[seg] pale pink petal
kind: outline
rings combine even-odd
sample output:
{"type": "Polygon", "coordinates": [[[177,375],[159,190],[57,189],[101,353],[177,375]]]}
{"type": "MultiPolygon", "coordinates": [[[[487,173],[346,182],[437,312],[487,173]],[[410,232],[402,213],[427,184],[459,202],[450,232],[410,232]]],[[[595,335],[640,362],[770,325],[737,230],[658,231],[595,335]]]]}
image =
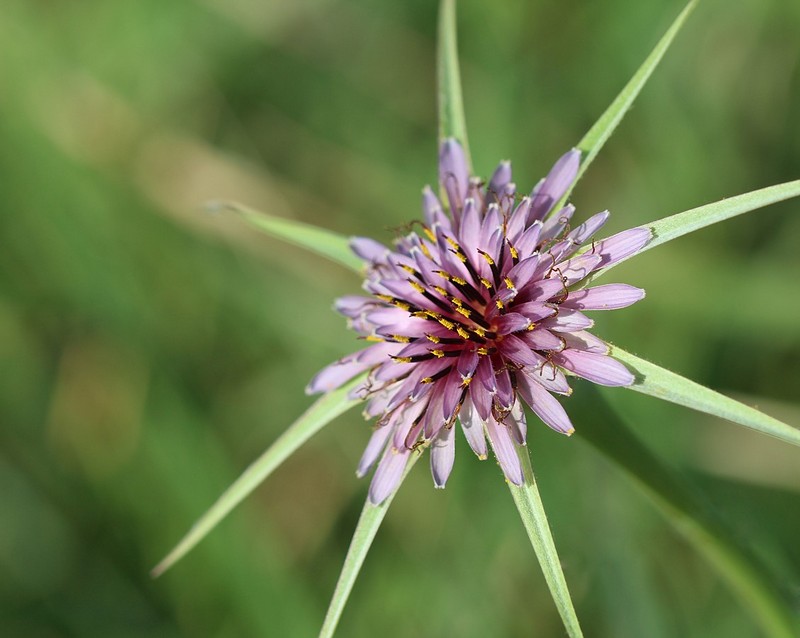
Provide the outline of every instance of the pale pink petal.
{"type": "Polygon", "coordinates": [[[652,236],[652,232],[649,228],[639,227],[620,232],[603,240],[596,245],[594,251],[603,258],[596,268],[603,268],[623,260],[633,255],[642,249],[650,240],[652,236]]]}
{"type": "Polygon", "coordinates": [[[566,350],[553,356],[553,360],[561,366],[576,375],[587,379],[597,384],[609,386],[628,386],[634,384],[635,376],[622,364],[609,356],[576,350],[566,350]]]}
{"type": "Polygon", "coordinates": [[[384,425],[374,431],[365,449],[359,462],[356,474],[360,478],[365,476],[377,459],[380,454],[384,449],[393,429],[390,425],[384,425]]]}
{"type": "Polygon", "coordinates": [[[485,425],[486,431],[493,450],[500,466],[508,480],[515,485],[521,485],[523,482],[523,476],[522,469],[519,458],[517,454],[516,446],[507,428],[503,424],[499,424],[494,418],[490,416],[485,425]]]}
{"type": "Polygon", "coordinates": [[[580,310],[610,310],[624,308],[644,298],[645,290],[625,284],[606,284],[598,286],[570,292],[567,299],[562,305],[580,310]]]}
{"type": "Polygon", "coordinates": [[[405,448],[398,450],[388,445],[373,477],[369,490],[369,500],[374,505],[379,505],[395,491],[399,485],[410,456],[411,451],[405,448]]]}
{"type": "Polygon", "coordinates": [[[365,261],[376,263],[385,262],[387,257],[390,253],[390,249],[378,242],[370,238],[362,237],[352,237],[350,240],[350,248],[358,257],[365,261]]]}
{"type": "Polygon", "coordinates": [[[459,413],[459,420],[468,443],[475,454],[482,460],[487,457],[487,449],[484,428],[484,419],[481,418],[474,406],[469,396],[464,402],[459,413]]]}
{"type": "Polygon", "coordinates": [[[579,311],[566,308],[561,308],[557,316],[545,319],[538,324],[538,326],[544,328],[561,332],[572,332],[587,329],[594,325],[594,321],[579,311]]]}
{"type": "Polygon", "coordinates": [[[518,375],[518,391],[523,400],[529,405],[534,413],[546,424],[556,431],[569,435],[573,433],[574,429],[565,410],[557,400],[543,387],[527,375],[518,375]]]}
{"type": "Polygon", "coordinates": [[[444,427],[432,442],[430,454],[431,470],[434,482],[435,488],[444,488],[454,465],[455,453],[455,439],[453,427],[444,427]]]}
{"type": "Polygon", "coordinates": [[[595,353],[604,354],[608,354],[610,347],[602,340],[588,332],[584,331],[576,331],[578,332],[564,333],[561,336],[565,339],[568,348],[582,350],[595,353]]]}
{"type": "Polygon", "coordinates": [[[565,193],[577,176],[581,153],[576,149],[572,149],[560,158],[553,167],[541,185],[532,196],[533,204],[531,211],[532,219],[542,219],[550,209],[565,193]]]}

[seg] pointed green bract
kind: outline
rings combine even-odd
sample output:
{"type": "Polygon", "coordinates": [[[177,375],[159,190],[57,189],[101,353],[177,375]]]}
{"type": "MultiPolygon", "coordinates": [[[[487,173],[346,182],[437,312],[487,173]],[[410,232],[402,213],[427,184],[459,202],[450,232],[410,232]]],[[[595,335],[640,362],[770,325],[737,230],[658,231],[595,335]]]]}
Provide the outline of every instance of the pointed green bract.
{"type": "Polygon", "coordinates": [[[590,420],[576,431],[577,437],[584,439],[628,473],[653,500],[670,524],[713,566],[739,599],[742,605],[762,627],[764,635],[776,638],[790,638],[796,634],[791,609],[785,592],[779,590],[773,577],[748,547],[741,544],[730,528],[718,515],[716,509],[705,501],[691,482],[653,454],[623,423],[623,419],[604,406],[604,400],[592,401],[590,420]]]}
{"type": "Polygon", "coordinates": [[[559,210],[568,199],[575,185],[626,114],[666,52],[687,18],[697,3],[697,0],[691,0],[678,16],[633,76],[612,103],[576,146],[582,153],[579,170],[576,179],[556,206],[554,210],[559,210]]]}
{"type": "Polygon", "coordinates": [[[511,493],[539,562],[554,601],[570,638],[582,638],[582,632],[570,595],[537,486],[531,465],[528,448],[519,446],[517,450],[521,461],[524,477],[524,483],[521,487],[508,482],[511,493]]]}
{"type": "MultiPolygon", "coordinates": [[[[757,210],[772,204],[800,196],[800,180],[794,180],[721,200],[666,217],[642,226],[652,230],[654,236],[649,243],[637,253],[619,261],[595,273],[590,277],[582,281],[578,288],[584,288],[613,268],[634,256],[682,236],[736,216],[757,210]]],[[[581,252],[592,250],[588,245],[581,252]]]]}
{"type": "Polygon", "coordinates": [[[364,380],[362,376],[341,388],[324,395],[313,404],[254,462],[237,479],[219,498],[209,510],[195,523],[187,534],[169,554],[152,570],[151,575],[157,577],[167,570],[191,550],[209,533],[215,528],[220,521],[304,443],[312,436],[338,416],[358,404],[360,400],[348,399],[348,393],[364,380]]]}
{"type": "Polygon", "coordinates": [[[449,138],[455,138],[462,145],[469,167],[471,164],[463,102],[457,47],[457,33],[455,0],[442,0],[440,7],[438,29],[437,54],[439,133],[440,141],[449,138]]]}
{"type": "Polygon", "coordinates": [[[613,345],[610,354],[627,366],[636,377],[636,381],[629,388],[636,391],[722,418],[795,445],[800,445],[800,430],[792,427],[755,409],[681,376],[629,353],[613,345]]]}
{"type": "Polygon", "coordinates": [[[322,638],[331,638],[334,634],[337,625],[367,554],[389,507],[400,486],[405,478],[421,455],[422,449],[419,453],[412,454],[401,480],[394,492],[380,505],[374,505],[367,500],[363,508],[348,550],[338,581],[319,635],[322,638]]]}
{"type": "Polygon", "coordinates": [[[267,234],[318,254],[351,269],[358,271],[362,264],[350,249],[348,239],[334,232],[312,225],[297,221],[273,216],[233,202],[214,206],[223,210],[228,210],[239,214],[249,223],[267,234]]]}

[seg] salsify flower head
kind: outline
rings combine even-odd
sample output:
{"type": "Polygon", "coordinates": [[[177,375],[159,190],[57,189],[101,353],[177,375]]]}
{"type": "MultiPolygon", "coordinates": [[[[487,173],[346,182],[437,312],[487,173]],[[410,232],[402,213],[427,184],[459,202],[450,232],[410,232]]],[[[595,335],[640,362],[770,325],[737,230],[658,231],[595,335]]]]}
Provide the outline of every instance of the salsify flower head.
{"type": "Polygon", "coordinates": [[[518,486],[524,481],[516,447],[526,443],[525,404],[553,430],[569,435],[575,428],[554,394],[572,394],[565,372],[605,386],[632,385],[635,377],[609,354],[608,344],[587,331],[594,323],[583,311],[619,309],[644,298],[644,290],[620,283],[577,289],[593,273],[638,252],[652,237],[649,228],[634,228],[596,242],[592,238],[610,216],[606,210],[569,229],[574,206],[555,208],[577,176],[581,152],[572,150],[562,156],[528,196],[518,197],[509,162],[501,162],[487,184],[469,175],[465,153],[458,142],[450,138],[441,145],[438,177],[446,207],[428,186],[423,191],[424,223],[415,231],[395,240],[393,249],[369,238],[353,238],[351,248],[366,263],[364,288],[371,296],[348,296],[338,299],[335,306],[359,335],[373,344],[328,366],[316,375],[306,390],[311,393],[332,391],[365,371],[367,379],[352,392],[367,401],[365,418],[377,418],[377,425],[360,462],[357,475],[363,476],[381,456],[368,493],[374,505],[383,502],[397,487],[412,452],[424,444],[431,446],[431,466],[435,487],[444,487],[453,466],[455,450],[454,424],[458,420],[468,443],[479,459],[487,458],[487,438],[507,479],[518,486]]]}

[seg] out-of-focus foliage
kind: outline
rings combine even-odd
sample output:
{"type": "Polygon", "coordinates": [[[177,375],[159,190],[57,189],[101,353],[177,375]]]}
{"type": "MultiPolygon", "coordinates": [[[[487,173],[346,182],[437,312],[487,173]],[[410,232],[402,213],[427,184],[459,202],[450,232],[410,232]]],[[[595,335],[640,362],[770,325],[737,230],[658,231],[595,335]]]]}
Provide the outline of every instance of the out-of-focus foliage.
{"type": "MultiPolygon", "coordinates": [[[[419,188],[435,179],[434,2],[195,0],[116,2],[7,0],[0,7],[0,622],[3,636],[309,636],[318,630],[367,488],[352,475],[370,428],[354,413],[337,420],[285,465],[193,554],[158,582],[147,571],[255,456],[309,404],[301,389],[317,368],[352,348],[352,338],[329,308],[334,295],[356,291],[359,282],[339,267],[256,235],[233,215],[203,211],[206,200],[227,198],[336,230],[386,238],[418,214],[419,188]]],[[[800,176],[800,5],[778,0],[708,1],[701,5],[631,112],[572,197],[584,216],[609,207],[614,231],[703,203],[800,176]]],[[[598,318],[598,334],[697,381],[751,402],[792,424],[800,423],[795,391],[800,384],[799,204],[790,201],[666,245],[620,267],[611,278],[647,288],[648,299],[628,311],[598,318]]],[[[460,444],[458,465],[446,491],[434,491],[422,463],[412,472],[385,520],[339,627],[342,636],[560,636],[561,625],[502,478],[492,461],[480,464],[460,444]]],[[[462,2],[459,7],[462,72],[473,162],[484,176],[501,157],[513,157],[517,182],[526,190],[597,118],[681,7],[671,2],[462,2]]],[[[756,637],[757,630],[709,566],[684,544],[624,476],[576,437],[567,440],[541,426],[532,428],[530,443],[539,484],[581,621],[591,636],[756,637]]],[[[800,598],[800,466],[796,449],[654,399],[615,389],[604,393],[653,451],[690,475],[787,588],[800,598]]],[[[568,406],[579,429],[592,427],[594,396],[578,384],[568,406]]]]}

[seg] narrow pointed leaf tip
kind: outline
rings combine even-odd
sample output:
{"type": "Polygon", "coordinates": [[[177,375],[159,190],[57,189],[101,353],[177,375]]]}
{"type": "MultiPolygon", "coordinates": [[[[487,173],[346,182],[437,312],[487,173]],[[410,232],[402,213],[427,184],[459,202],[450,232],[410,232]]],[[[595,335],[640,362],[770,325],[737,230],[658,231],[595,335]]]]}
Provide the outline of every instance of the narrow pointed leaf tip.
{"type": "Polygon", "coordinates": [[[629,353],[613,345],[611,355],[625,364],[634,374],[636,378],[630,389],[731,421],[756,431],[795,445],[800,445],[800,429],[795,428],[744,404],[629,353]]]}
{"type": "Polygon", "coordinates": [[[259,485],[281,464],[312,436],[334,419],[359,403],[361,401],[349,397],[350,392],[364,381],[361,377],[349,384],[322,397],[313,404],[254,462],[249,466],[219,498],[214,504],[192,527],[176,546],[151,572],[152,577],[158,577],[171,567],[191,550],[216,527],[223,518],[259,485]]]}
{"type": "Polygon", "coordinates": [[[541,498],[533,473],[527,448],[517,448],[519,459],[524,475],[524,481],[520,486],[509,483],[512,496],[540,565],[546,581],[569,638],[582,638],[583,634],[569,591],[541,498]]]}
{"type": "Polygon", "coordinates": [[[576,146],[584,154],[575,180],[559,202],[559,208],[568,199],[571,192],[577,182],[592,162],[621,121],[634,102],[667,51],[688,17],[697,4],[698,0],[691,0],[680,13],[670,27],[616,98],[576,146]]]}

